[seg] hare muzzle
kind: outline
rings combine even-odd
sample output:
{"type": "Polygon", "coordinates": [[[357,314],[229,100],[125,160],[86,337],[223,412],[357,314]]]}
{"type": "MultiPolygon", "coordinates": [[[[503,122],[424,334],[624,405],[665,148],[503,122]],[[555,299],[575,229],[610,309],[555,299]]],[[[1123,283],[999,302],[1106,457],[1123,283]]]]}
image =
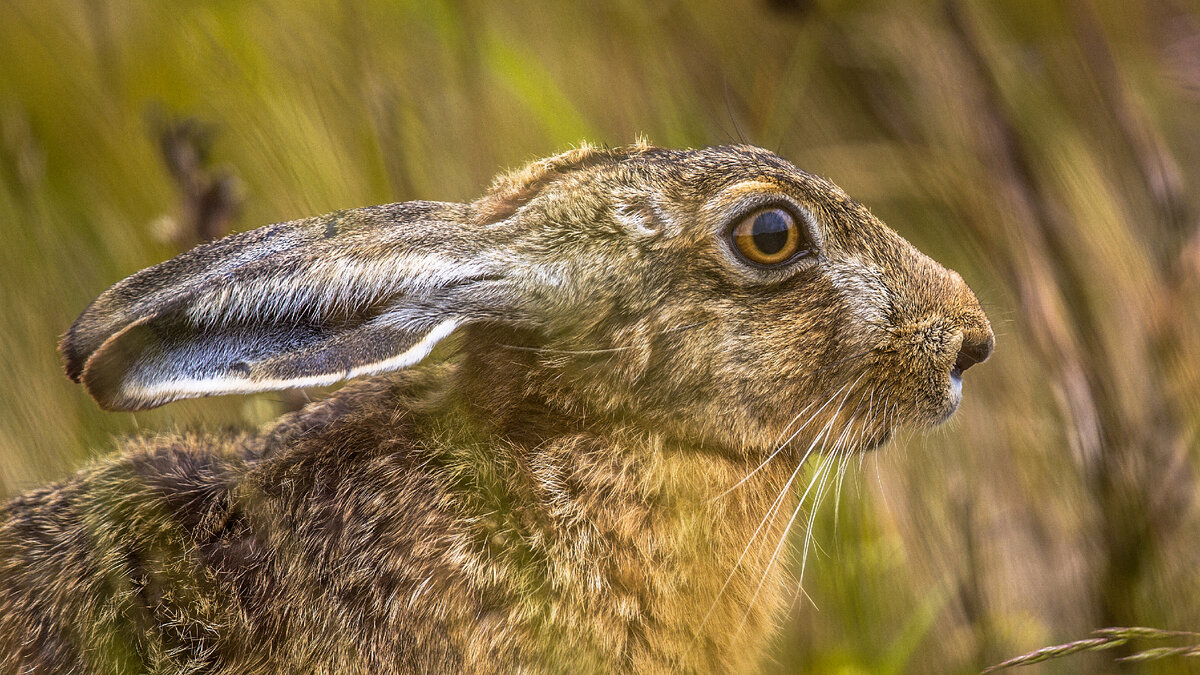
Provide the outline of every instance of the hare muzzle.
{"type": "Polygon", "coordinates": [[[899,356],[909,361],[909,368],[894,363],[891,370],[897,376],[896,386],[911,393],[905,421],[919,427],[935,426],[948,419],[956,410],[962,399],[964,371],[988,359],[994,349],[994,336],[989,323],[976,298],[957,273],[945,269],[912,248],[912,255],[922,260],[906,268],[909,272],[895,286],[896,290],[894,344],[899,356]]]}

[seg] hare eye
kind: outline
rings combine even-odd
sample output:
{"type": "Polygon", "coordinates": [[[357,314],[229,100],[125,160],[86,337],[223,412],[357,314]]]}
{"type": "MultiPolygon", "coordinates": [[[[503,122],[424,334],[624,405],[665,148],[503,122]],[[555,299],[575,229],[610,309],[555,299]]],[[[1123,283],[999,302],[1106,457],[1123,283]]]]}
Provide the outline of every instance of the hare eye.
{"type": "Polygon", "coordinates": [[[800,228],[792,214],[780,208],[768,208],[753,213],[740,221],[732,230],[733,241],[739,253],[749,261],[762,265],[776,265],[792,259],[801,249],[801,235],[800,228]]]}

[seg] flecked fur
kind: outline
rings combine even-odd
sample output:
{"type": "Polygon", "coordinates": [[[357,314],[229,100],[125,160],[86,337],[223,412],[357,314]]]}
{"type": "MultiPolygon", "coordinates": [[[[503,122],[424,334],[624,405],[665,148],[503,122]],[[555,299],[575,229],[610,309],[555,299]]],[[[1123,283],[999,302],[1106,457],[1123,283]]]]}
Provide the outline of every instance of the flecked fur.
{"type": "Polygon", "coordinates": [[[795,466],[814,445],[845,453],[879,446],[898,425],[928,427],[948,418],[959,401],[950,370],[986,358],[993,341],[987,320],[963,279],[924,256],[833,185],[764,150],[742,146],[676,152],[641,143],[622,149],[579,148],[499,178],[487,195],[472,204],[410,203],[354,210],[234,235],[132,276],[98,298],[62,340],[68,372],[107,408],[136,410],[185,396],[250,391],[406,368],[358,381],[255,434],[161,436],[127,442],[121,453],[53,486],[15,498],[0,510],[0,672],[32,673],[747,672],[758,664],[788,590],[786,571],[772,561],[773,544],[785,536],[795,466]],[[799,216],[812,253],[775,270],[749,267],[729,248],[729,223],[762,205],[784,206],[799,216]],[[442,336],[449,331],[435,358],[416,365],[442,336]]]}

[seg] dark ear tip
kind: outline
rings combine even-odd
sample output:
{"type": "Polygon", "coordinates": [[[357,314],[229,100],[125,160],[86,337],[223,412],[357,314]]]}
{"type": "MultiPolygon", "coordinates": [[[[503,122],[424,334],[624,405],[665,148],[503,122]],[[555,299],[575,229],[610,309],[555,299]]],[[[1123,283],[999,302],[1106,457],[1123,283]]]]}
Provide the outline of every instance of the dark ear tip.
{"type": "Polygon", "coordinates": [[[59,353],[63,360],[66,375],[74,382],[81,383],[86,362],[86,358],[79,351],[74,326],[60,338],[57,348],[59,353]]]}
{"type": "Polygon", "coordinates": [[[148,400],[130,393],[129,385],[130,367],[148,347],[147,343],[154,337],[145,327],[149,316],[132,323],[110,337],[83,358],[73,347],[70,331],[59,347],[66,359],[68,376],[83,385],[85,389],[97,402],[102,409],[112,411],[133,411],[156,407],[167,401],[148,400]]]}

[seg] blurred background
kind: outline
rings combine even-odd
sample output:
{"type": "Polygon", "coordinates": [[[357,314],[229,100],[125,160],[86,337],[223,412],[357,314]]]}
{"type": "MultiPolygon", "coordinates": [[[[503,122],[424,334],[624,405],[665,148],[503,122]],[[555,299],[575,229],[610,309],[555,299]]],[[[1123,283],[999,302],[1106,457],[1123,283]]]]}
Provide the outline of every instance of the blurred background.
{"type": "MultiPolygon", "coordinates": [[[[0,0],[0,373],[0,497],[53,480],[114,447],[113,437],[158,429],[259,425],[304,399],[280,394],[186,402],[135,415],[104,413],[62,374],[55,341],[92,297],[128,274],[227,232],[349,207],[412,199],[468,200],[482,193],[495,173],[582,141],[620,146],[644,132],[655,144],[679,147],[746,141],[776,150],[803,168],[830,177],[916,245],[964,276],[985,304],[997,333],[997,354],[966,377],[966,399],[957,417],[933,434],[902,438],[852,470],[836,506],[830,499],[819,509],[803,588],[777,637],[766,672],[970,672],[1030,650],[1118,624],[1200,631],[1200,509],[1196,497],[1200,423],[1200,6],[1182,0],[953,2],[815,0],[563,3],[468,0],[307,0],[147,2],[0,0]]],[[[1045,663],[1044,672],[1119,672],[1114,660],[1142,645],[1045,663]]],[[[1200,659],[1176,657],[1138,666],[1154,673],[1200,668],[1200,659]]]]}

